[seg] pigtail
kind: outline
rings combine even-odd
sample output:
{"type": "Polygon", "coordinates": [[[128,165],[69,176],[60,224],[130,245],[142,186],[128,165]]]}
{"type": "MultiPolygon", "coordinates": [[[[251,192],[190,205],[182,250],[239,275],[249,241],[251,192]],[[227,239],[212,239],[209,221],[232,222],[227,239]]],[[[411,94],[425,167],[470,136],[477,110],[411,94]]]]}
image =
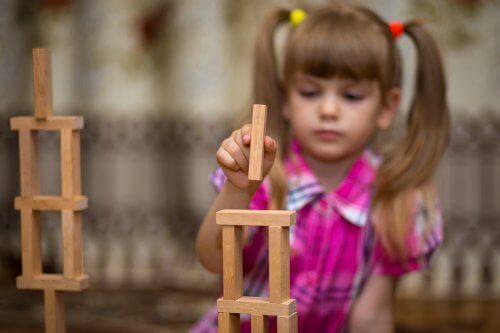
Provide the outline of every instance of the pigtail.
{"type": "Polygon", "coordinates": [[[283,163],[283,155],[285,151],[287,142],[287,129],[286,122],[282,114],[284,94],[284,88],[279,78],[275,53],[274,42],[274,34],[278,26],[284,22],[288,22],[290,11],[282,8],[276,8],[270,12],[264,21],[262,27],[258,33],[255,52],[254,97],[255,103],[268,105],[268,134],[278,141],[278,153],[272,169],[270,172],[271,194],[270,209],[282,209],[285,203],[287,190],[287,183],[283,163]]]}
{"type": "MultiPolygon", "coordinates": [[[[404,31],[413,41],[416,47],[417,57],[416,89],[408,117],[407,132],[400,145],[396,146],[393,151],[388,154],[378,172],[374,202],[376,208],[375,212],[379,214],[376,225],[385,247],[392,253],[399,257],[405,257],[404,241],[408,226],[407,222],[414,206],[413,199],[416,191],[424,191],[424,196],[432,191],[431,183],[433,175],[449,142],[450,121],[448,107],[446,100],[446,85],[441,57],[435,41],[425,28],[418,22],[411,22],[404,25],[404,31]]],[[[426,207],[431,211],[435,207],[426,207]]]]}

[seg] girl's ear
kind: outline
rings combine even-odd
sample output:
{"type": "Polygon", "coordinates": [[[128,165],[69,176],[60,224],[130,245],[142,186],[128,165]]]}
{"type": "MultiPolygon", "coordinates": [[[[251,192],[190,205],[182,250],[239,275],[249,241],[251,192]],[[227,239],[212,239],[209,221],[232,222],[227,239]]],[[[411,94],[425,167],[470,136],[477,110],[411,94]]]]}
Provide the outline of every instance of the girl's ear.
{"type": "Polygon", "coordinates": [[[392,87],[383,97],[384,99],[382,105],[381,110],[377,118],[377,126],[380,130],[384,130],[390,127],[396,115],[399,105],[401,98],[401,89],[398,87],[392,87]]]}

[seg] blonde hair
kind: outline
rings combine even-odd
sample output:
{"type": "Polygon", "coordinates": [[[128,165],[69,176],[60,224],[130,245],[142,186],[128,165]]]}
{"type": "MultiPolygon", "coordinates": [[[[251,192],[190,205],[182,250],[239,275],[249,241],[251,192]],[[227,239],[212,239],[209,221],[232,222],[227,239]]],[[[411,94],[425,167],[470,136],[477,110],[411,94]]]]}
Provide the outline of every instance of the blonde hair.
{"type": "MultiPolygon", "coordinates": [[[[288,125],[282,114],[283,103],[287,93],[287,85],[298,71],[322,78],[338,77],[373,80],[379,83],[383,97],[391,88],[401,86],[401,64],[400,55],[389,27],[380,17],[368,9],[344,4],[326,6],[309,12],[303,22],[290,30],[285,44],[283,60],[283,80],[280,80],[274,48],[274,33],[280,24],[289,22],[290,11],[282,8],[273,9],[265,19],[258,34],[256,49],[254,81],[254,102],[268,105],[268,134],[277,140],[279,149],[277,158],[270,173],[271,195],[270,209],[283,209],[286,199],[287,185],[283,162],[288,142],[288,125]]],[[[440,54],[433,38],[419,22],[413,21],[404,24],[404,31],[413,41],[416,47],[418,60],[416,78],[416,88],[407,121],[407,131],[399,144],[385,154],[377,175],[374,197],[372,205],[375,229],[385,248],[396,257],[405,258],[405,240],[416,191],[423,193],[424,202],[429,212],[433,211],[432,177],[449,142],[449,115],[446,100],[446,86],[440,54]]]]}

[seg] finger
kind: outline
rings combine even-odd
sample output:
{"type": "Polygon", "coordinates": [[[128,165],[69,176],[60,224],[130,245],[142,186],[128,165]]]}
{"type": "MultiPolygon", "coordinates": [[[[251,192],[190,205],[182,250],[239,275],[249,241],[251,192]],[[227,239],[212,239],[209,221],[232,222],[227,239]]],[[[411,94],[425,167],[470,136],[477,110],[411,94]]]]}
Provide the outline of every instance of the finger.
{"type": "Polygon", "coordinates": [[[243,126],[241,130],[242,140],[245,145],[249,145],[251,140],[251,131],[252,127],[251,124],[247,124],[243,126]]]}
{"type": "Polygon", "coordinates": [[[277,150],[277,144],[275,140],[268,136],[266,136],[264,140],[264,158],[271,161],[274,160],[277,150]]]}
{"type": "Polygon", "coordinates": [[[234,171],[238,171],[239,169],[238,163],[232,157],[224,148],[220,147],[216,155],[217,162],[218,162],[221,167],[229,169],[234,171]]]}
{"type": "Polygon", "coordinates": [[[249,147],[247,146],[243,143],[242,130],[241,129],[235,130],[232,135],[232,137],[236,144],[238,145],[242,152],[246,160],[246,164],[248,164],[250,151],[249,147]]]}
{"type": "Polygon", "coordinates": [[[230,140],[225,141],[223,145],[223,147],[231,156],[237,163],[240,169],[241,169],[246,172],[247,172],[248,168],[248,160],[245,156],[244,153],[240,147],[231,136],[230,140]]]}

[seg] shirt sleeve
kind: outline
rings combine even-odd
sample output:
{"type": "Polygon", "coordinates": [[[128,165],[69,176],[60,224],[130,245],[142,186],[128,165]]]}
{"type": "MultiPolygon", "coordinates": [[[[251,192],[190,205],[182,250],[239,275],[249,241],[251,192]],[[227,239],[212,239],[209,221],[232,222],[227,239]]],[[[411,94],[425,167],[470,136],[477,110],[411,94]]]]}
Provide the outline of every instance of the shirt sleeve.
{"type": "Polygon", "coordinates": [[[406,238],[406,260],[395,258],[386,251],[381,242],[377,240],[374,251],[374,269],[373,273],[377,275],[389,275],[397,277],[410,272],[428,268],[433,254],[443,241],[443,224],[441,208],[438,201],[435,202],[433,215],[433,221],[427,223],[427,217],[429,213],[425,207],[420,196],[417,196],[414,213],[412,218],[410,231],[406,238]]]}

